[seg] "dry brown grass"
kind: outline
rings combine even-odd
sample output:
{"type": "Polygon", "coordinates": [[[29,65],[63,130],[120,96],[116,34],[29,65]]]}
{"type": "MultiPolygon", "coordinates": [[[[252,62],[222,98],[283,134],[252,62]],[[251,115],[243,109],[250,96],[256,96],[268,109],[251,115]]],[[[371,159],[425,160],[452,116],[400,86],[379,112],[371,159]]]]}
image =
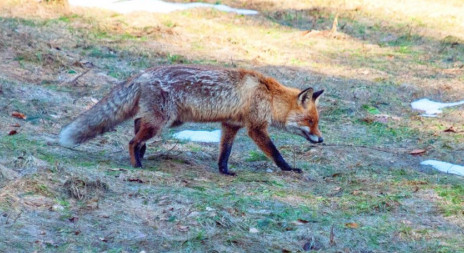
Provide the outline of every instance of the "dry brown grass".
{"type": "MultiPolygon", "coordinates": [[[[118,251],[139,252],[143,250],[244,252],[267,251],[300,251],[311,242],[323,251],[380,252],[459,252],[463,247],[462,180],[418,166],[421,160],[433,158],[462,163],[463,133],[442,132],[449,126],[464,130],[462,107],[446,111],[443,116],[434,119],[422,118],[408,107],[412,99],[428,95],[438,100],[462,99],[462,26],[451,22],[462,22],[458,2],[420,1],[246,1],[220,1],[238,8],[256,8],[264,14],[252,18],[210,10],[193,10],[165,15],[142,13],[122,15],[100,10],[72,9],[57,5],[23,1],[3,1],[0,12],[0,129],[17,129],[19,134],[0,137],[0,237],[0,251],[11,248],[26,251],[118,251]],[[186,143],[170,140],[170,132],[149,145],[145,170],[134,170],[127,166],[126,146],[133,130],[129,123],[76,149],[64,149],[55,144],[56,135],[63,124],[93,104],[115,84],[151,65],[190,62],[254,68],[276,78],[284,84],[302,88],[309,85],[326,88],[326,96],[321,101],[321,124],[328,146],[313,146],[289,134],[272,130],[272,137],[286,158],[306,172],[301,176],[279,172],[269,160],[247,161],[248,157],[259,153],[244,133],[240,133],[229,163],[238,174],[236,178],[224,178],[216,172],[217,146],[212,144],[186,143]],[[331,29],[333,18],[338,12],[338,34],[325,33],[314,36],[308,30],[326,31],[331,29]],[[423,157],[411,156],[409,151],[418,148],[427,149],[423,157]],[[27,120],[12,118],[11,111],[20,111],[28,116],[27,120]],[[329,243],[333,229],[336,244],[329,243]]],[[[213,128],[217,125],[189,125],[184,128],[213,128]]]]}
{"type": "Polygon", "coordinates": [[[25,17],[39,19],[49,19],[56,18],[69,13],[67,0],[38,1],[24,0],[5,0],[0,2],[0,9],[3,16],[20,17],[25,17]]]}

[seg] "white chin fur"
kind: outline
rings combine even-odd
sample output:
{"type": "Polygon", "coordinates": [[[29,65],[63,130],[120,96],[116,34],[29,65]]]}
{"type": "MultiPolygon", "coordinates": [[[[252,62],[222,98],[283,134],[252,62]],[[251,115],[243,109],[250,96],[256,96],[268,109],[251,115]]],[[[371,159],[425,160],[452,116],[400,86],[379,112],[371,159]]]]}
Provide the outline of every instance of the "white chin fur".
{"type": "Polygon", "coordinates": [[[310,134],[309,137],[311,141],[318,142],[319,141],[319,137],[315,135],[310,134]]]}
{"type": "Polygon", "coordinates": [[[73,139],[71,138],[72,130],[72,125],[69,125],[62,130],[59,135],[59,143],[61,146],[68,147],[73,147],[77,145],[73,139]]]}

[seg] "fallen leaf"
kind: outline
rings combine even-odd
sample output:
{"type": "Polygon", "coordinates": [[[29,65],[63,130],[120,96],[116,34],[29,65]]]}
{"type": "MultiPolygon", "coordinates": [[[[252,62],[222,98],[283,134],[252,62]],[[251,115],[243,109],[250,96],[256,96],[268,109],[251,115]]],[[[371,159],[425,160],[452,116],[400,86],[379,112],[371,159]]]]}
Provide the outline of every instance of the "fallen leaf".
{"type": "Polygon", "coordinates": [[[125,181],[133,182],[142,183],[144,183],[144,181],[138,178],[129,178],[125,181]]]}
{"type": "Polygon", "coordinates": [[[349,228],[353,228],[354,229],[359,227],[360,226],[356,223],[352,222],[348,223],[347,224],[346,222],[345,227],[349,228]]]}
{"type": "Polygon", "coordinates": [[[309,221],[307,220],[302,219],[298,219],[297,221],[304,224],[309,223],[309,221]]]}
{"type": "Polygon", "coordinates": [[[11,135],[9,136],[17,134],[17,131],[15,130],[11,130],[8,135],[11,135]]]}
{"type": "Polygon", "coordinates": [[[457,132],[452,125],[451,127],[450,127],[445,130],[444,131],[444,132],[448,132],[457,133],[457,132]]]}
{"type": "Polygon", "coordinates": [[[81,232],[78,230],[74,232],[75,235],[79,235],[81,232]]]}
{"type": "Polygon", "coordinates": [[[340,173],[335,173],[331,176],[334,178],[342,175],[343,173],[338,172],[340,173]]]}
{"type": "Polygon", "coordinates": [[[362,192],[357,190],[354,190],[352,193],[352,195],[357,196],[361,194],[362,194],[362,192]]]}
{"type": "Polygon", "coordinates": [[[409,181],[408,184],[413,185],[427,185],[428,183],[429,182],[419,180],[415,180],[413,181],[409,181]]]}
{"type": "Polygon", "coordinates": [[[311,32],[308,30],[305,31],[301,32],[301,36],[304,36],[308,34],[309,33],[311,32]]]}
{"type": "Polygon", "coordinates": [[[305,224],[306,223],[301,222],[299,220],[293,221],[290,223],[296,226],[301,226],[305,224]]]}
{"type": "Polygon", "coordinates": [[[121,168],[110,168],[107,170],[114,171],[120,171],[124,172],[128,170],[121,168]]]}
{"type": "Polygon", "coordinates": [[[177,227],[179,231],[184,232],[188,232],[189,231],[189,227],[188,226],[178,225],[177,227]]]}
{"type": "Polygon", "coordinates": [[[370,124],[374,122],[374,118],[369,116],[363,118],[360,120],[366,123],[370,124]]]}
{"type": "Polygon", "coordinates": [[[409,152],[411,155],[421,155],[425,153],[427,151],[423,149],[416,149],[409,152]]]}
{"type": "Polygon", "coordinates": [[[77,61],[75,61],[72,65],[76,67],[84,68],[84,66],[81,62],[77,61]]]}
{"type": "Polygon", "coordinates": [[[25,114],[17,112],[13,112],[11,116],[16,117],[14,118],[25,119],[27,118],[25,114]]]}
{"type": "Polygon", "coordinates": [[[79,219],[80,218],[74,216],[68,219],[68,220],[73,223],[77,222],[79,219]]]}

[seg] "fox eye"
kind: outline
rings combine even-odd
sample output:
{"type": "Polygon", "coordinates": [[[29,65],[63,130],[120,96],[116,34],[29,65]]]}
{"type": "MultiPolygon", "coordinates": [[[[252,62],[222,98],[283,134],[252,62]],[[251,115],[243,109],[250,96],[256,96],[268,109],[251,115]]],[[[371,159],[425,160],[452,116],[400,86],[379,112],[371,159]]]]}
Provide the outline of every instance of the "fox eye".
{"type": "Polygon", "coordinates": [[[308,122],[311,126],[313,124],[313,120],[311,119],[309,119],[308,122]]]}

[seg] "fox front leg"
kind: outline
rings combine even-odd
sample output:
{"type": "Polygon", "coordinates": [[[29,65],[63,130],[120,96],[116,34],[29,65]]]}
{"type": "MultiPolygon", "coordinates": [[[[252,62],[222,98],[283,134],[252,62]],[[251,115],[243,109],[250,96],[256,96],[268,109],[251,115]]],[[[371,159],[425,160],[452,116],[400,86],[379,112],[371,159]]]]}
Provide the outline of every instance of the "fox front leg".
{"type": "Polygon", "coordinates": [[[293,171],[298,173],[302,173],[302,170],[298,168],[293,168],[285,161],[280,153],[273,143],[268,134],[266,129],[261,129],[258,128],[254,129],[249,129],[248,132],[249,135],[258,146],[268,157],[272,158],[275,163],[281,170],[286,171],[293,171]]]}

